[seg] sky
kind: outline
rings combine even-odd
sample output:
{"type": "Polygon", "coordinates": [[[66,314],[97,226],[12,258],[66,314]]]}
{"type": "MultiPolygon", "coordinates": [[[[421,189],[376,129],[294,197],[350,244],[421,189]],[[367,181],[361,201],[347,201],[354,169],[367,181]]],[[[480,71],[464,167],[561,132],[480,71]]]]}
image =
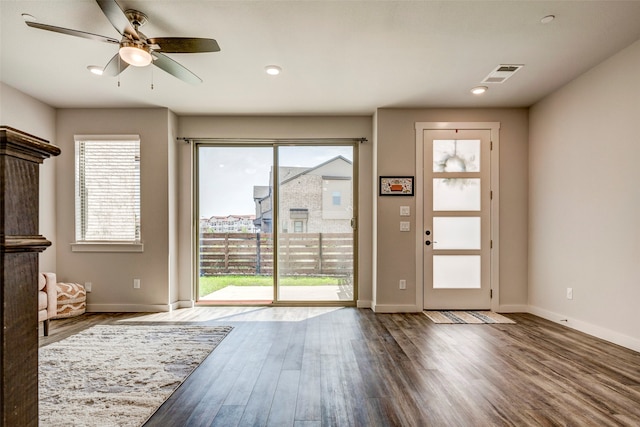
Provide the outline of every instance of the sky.
{"type": "MultiPolygon", "coordinates": [[[[223,147],[199,146],[198,151],[199,193],[199,218],[208,218],[212,216],[243,215],[255,215],[255,208],[253,197],[253,187],[257,185],[262,186],[269,186],[269,175],[273,161],[273,148],[268,146],[260,147],[223,147]]],[[[278,148],[280,166],[313,167],[339,155],[353,162],[353,147],[349,146],[282,146],[278,148]]]]}

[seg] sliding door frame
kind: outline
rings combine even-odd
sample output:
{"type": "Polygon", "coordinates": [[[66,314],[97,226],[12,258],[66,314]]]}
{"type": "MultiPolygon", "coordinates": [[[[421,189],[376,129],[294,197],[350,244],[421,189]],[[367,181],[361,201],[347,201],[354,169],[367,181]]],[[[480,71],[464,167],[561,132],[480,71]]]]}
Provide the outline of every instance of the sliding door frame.
{"type": "MultiPolygon", "coordinates": [[[[273,193],[272,197],[273,249],[274,253],[273,266],[273,301],[268,304],[260,304],[270,306],[332,306],[343,307],[356,306],[358,295],[358,213],[359,190],[358,173],[359,143],[365,142],[365,138],[315,138],[281,139],[222,138],[183,138],[187,142],[192,144],[193,184],[193,211],[192,226],[193,230],[192,289],[195,302],[199,300],[199,265],[200,261],[199,238],[200,184],[199,179],[199,147],[273,147],[273,193]],[[278,293],[279,289],[278,243],[280,231],[279,212],[279,179],[278,148],[290,146],[302,147],[307,146],[350,146],[353,151],[352,174],[352,183],[353,213],[352,220],[353,242],[353,296],[352,300],[322,301],[306,300],[280,301],[278,293]]],[[[216,305],[214,301],[206,305],[216,305]]]]}

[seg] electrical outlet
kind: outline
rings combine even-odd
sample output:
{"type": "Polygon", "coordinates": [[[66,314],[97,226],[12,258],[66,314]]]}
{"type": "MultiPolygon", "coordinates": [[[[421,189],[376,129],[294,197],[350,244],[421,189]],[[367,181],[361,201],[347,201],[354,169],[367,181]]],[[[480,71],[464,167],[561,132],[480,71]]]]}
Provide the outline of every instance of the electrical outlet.
{"type": "Polygon", "coordinates": [[[133,282],[133,288],[135,289],[139,289],[141,287],[140,284],[140,279],[134,279],[133,282]]]}
{"type": "Polygon", "coordinates": [[[92,282],[86,282],[85,281],[84,286],[86,292],[91,292],[92,290],[92,282]]]}
{"type": "Polygon", "coordinates": [[[408,221],[400,221],[400,231],[405,232],[411,231],[410,230],[410,222],[408,221]]]}
{"type": "Polygon", "coordinates": [[[400,206],[400,216],[410,216],[410,206],[400,206]]]}
{"type": "Polygon", "coordinates": [[[566,295],[567,299],[573,300],[573,289],[571,288],[567,288],[566,291],[566,295]]]}
{"type": "Polygon", "coordinates": [[[406,280],[402,279],[400,280],[399,281],[399,289],[404,290],[406,290],[406,280]]]}

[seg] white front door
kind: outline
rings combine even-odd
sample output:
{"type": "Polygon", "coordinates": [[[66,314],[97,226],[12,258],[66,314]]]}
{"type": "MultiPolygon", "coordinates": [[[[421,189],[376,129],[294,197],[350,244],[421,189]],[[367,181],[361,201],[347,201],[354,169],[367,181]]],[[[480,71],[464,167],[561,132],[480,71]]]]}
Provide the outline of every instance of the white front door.
{"type": "Polygon", "coordinates": [[[474,309],[479,310],[491,308],[491,175],[491,130],[425,130],[423,132],[423,253],[424,309],[474,309]]]}

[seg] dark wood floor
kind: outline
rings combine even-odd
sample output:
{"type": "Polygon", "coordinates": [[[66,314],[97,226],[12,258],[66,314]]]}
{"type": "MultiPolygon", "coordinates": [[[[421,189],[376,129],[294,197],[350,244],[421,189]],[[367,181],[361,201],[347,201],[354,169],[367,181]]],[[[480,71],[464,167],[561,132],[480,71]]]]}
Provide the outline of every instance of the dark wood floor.
{"type": "Polygon", "coordinates": [[[376,314],[367,309],[335,308],[198,307],[174,312],[145,315],[94,314],[52,322],[50,336],[41,338],[41,345],[61,339],[94,324],[114,322],[135,323],[172,322],[235,326],[233,330],[216,349],[145,425],[152,426],[503,426],[640,426],[640,353],[619,347],[530,315],[507,315],[516,321],[517,325],[435,325],[422,314],[376,314]]]}

